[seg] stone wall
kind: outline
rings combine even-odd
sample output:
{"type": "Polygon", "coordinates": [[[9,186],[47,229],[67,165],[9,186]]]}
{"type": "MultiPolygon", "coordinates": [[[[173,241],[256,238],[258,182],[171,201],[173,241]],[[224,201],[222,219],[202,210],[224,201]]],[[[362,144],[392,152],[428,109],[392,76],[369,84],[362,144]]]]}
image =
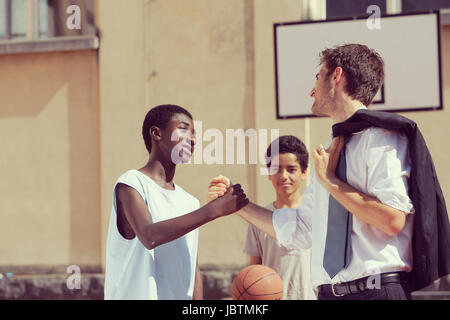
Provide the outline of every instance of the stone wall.
{"type": "MultiPolygon", "coordinates": [[[[67,283],[70,275],[66,274],[43,274],[13,275],[6,273],[0,279],[0,300],[103,300],[104,284],[104,273],[89,273],[81,275],[80,289],[69,289],[67,283]]],[[[241,268],[237,267],[212,267],[202,268],[204,291],[204,300],[218,300],[231,298],[231,291],[232,281],[241,268]]],[[[420,291],[414,292],[412,296],[414,300],[450,300],[450,276],[437,281],[420,291]]]]}
{"type": "MultiPolygon", "coordinates": [[[[62,300],[102,300],[104,297],[104,273],[82,273],[80,279],[80,288],[69,289],[70,284],[73,284],[70,279],[71,274],[63,273],[48,273],[49,268],[44,270],[41,268],[42,273],[22,274],[18,274],[10,272],[0,273],[0,300],[62,300]]],[[[232,281],[241,268],[237,267],[212,267],[210,268],[202,269],[204,292],[204,298],[210,300],[229,299],[231,295],[231,289],[232,281]]],[[[56,267],[52,270],[61,271],[61,268],[56,267]]]]}

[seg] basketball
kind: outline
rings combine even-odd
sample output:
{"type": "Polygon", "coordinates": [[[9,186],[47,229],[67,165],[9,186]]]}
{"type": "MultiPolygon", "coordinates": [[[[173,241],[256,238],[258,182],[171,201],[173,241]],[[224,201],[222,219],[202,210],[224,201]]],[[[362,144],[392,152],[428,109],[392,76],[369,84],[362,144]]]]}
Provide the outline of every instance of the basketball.
{"type": "Polygon", "coordinates": [[[237,275],[233,281],[232,286],[232,300],[281,300],[283,296],[283,284],[282,280],[275,270],[264,265],[251,265],[242,269],[237,275]]]}

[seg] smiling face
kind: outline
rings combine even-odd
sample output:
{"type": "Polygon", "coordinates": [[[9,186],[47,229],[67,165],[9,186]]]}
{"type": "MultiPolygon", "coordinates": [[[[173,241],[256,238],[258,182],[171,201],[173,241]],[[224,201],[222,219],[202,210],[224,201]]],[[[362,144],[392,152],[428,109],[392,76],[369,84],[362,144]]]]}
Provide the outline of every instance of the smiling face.
{"type": "Polygon", "coordinates": [[[178,113],[173,115],[166,128],[161,131],[161,139],[159,142],[160,149],[162,150],[166,157],[170,157],[171,161],[175,164],[185,163],[189,161],[194,150],[195,142],[195,133],[193,121],[186,114],[178,113]]]}
{"type": "Polygon", "coordinates": [[[330,116],[335,105],[334,99],[336,94],[331,82],[331,76],[327,76],[328,69],[323,63],[319,72],[316,76],[316,80],[315,85],[310,94],[311,97],[315,99],[312,107],[312,111],[314,115],[319,116],[330,116]]]}
{"type": "Polygon", "coordinates": [[[292,153],[283,153],[274,156],[271,161],[269,169],[269,179],[272,183],[275,189],[277,194],[281,196],[286,196],[290,195],[299,190],[300,182],[306,180],[306,170],[303,172],[296,155],[292,153]]]}

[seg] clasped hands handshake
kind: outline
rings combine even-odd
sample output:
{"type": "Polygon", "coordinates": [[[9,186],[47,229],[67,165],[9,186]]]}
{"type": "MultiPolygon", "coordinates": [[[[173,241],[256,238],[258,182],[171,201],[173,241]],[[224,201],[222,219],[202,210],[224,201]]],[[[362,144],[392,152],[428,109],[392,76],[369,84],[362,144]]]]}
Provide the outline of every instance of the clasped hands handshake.
{"type": "Polygon", "coordinates": [[[213,217],[214,219],[219,217],[228,215],[238,211],[247,205],[249,201],[240,184],[232,185],[230,179],[222,175],[220,175],[212,179],[208,188],[208,200],[213,209],[214,215],[213,217]]]}

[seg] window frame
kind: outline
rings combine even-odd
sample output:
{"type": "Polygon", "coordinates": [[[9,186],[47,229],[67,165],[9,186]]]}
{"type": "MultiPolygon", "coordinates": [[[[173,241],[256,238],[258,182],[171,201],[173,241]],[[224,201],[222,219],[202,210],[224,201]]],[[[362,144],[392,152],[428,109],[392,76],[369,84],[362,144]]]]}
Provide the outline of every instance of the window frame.
{"type": "Polygon", "coordinates": [[[36,52],[62,51],[99,49],[99,38],[95,35],[58,36],[45,38],[40,36],[39,23],[39,0],[26,0],[27,15],[26,20],[26,30],[25,39],[17,39],[11,38],[12,27],[11,0],[5,0],[6,17],[5,21],[6,25],[4,36],[0,36],[0,55],[5,54],[25,53],[36,52]]]}

